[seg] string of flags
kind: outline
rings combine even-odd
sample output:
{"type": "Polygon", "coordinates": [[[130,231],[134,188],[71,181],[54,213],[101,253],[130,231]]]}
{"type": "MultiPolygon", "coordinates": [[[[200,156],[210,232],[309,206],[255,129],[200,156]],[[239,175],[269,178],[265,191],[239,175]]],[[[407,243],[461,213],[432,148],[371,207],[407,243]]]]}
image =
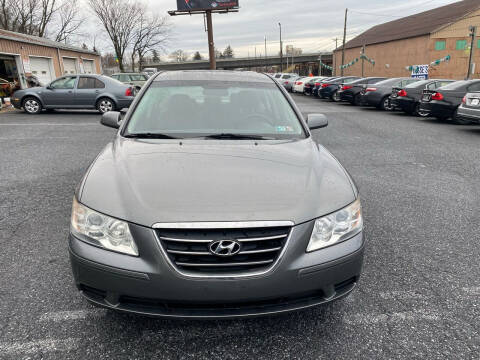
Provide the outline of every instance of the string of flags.
{"type": "Polygon", "coordinates": [[[359,58],[355,58],[355,59],[348,63],[343,65],[340,65],[340,69],[344,69],[352,66],[356,64],[359,60],[359,58]]]}
{"type": "MultiPolygon", "coordinates": [[[[448,62],[451,60],[451,56],[449,55],[431,62],[430,65],[431,66],[435,66],[440,64],[443,62],[448,62]]],[[[411,65],[405,67],[406,70],[411,72],[416,73],[420,71],[420,66],[418,65],[411,65]]]]}
{"type": "Polygon", "coordinates": [[[331,71],[333,70],[333,67],[323,63],[323,62],[320,61],[320,65],[324,68],[331,71]]]}
{"type": "Polygon", "coordinates": [[[364,54],[363,53],[360,57],[360,59],[363,59],[367,61],[373,65],[375,65],[375,61],[364,54]]]}

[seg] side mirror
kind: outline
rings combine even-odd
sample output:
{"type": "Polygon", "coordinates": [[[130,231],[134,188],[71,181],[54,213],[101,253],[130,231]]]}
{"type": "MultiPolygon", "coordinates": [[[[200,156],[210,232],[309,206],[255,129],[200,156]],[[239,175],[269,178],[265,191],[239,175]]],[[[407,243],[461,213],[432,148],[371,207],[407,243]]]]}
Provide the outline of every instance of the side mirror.
{"type": "Polygon", "coordinates": [[[120,127],[121,116],[121,112],[112,111],[110,111],[103,114],[100,123],[105,126],[117,129],[120,127]]]}
{"type": "Polygon", "coordinates": [[[121,114],[124,115],[128,112],[129,108],[122,108],[120,111],[121,114]]]}
{"type": "Polygon", "coordinates": [[[46,89],[51,90],[53,89],[51,85],[47,85],[46,88],[46,89]]]}
{"type": "Polygon", "coordinates": [[[321,114],[309,114],[307,117],[307,123],[310,130],[312,130],[322,128],[328,126],[328,121],[325,115],[321,114]]]}

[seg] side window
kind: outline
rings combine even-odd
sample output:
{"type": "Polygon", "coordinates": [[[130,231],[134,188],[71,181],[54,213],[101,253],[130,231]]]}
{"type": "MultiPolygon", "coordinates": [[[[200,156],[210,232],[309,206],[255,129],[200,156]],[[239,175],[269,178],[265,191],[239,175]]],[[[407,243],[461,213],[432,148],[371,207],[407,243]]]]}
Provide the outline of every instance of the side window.
{"type": "Polygon", "coordinates": [[[433,82],[433,83],[428,84],[426,88],[429,90],[433,90],[437,88],[438,86],[437,87],[437,82],[433,82]]]}
{"type": "Polygon", "coordinates": [[[119,76],[117,75],[112,75],[111,77],[114,79],[118,80],[119,78],[119,76]]]}
{"type": "Polygon", "coordinates": [[[94,89],[95,87],[95,78],[85,77],[81,77],[80,76],[79,81],[77,88],[80,89],[94,89]]]}
{"type": "Polygon", "coordinates": [[[468,85],[468,92],[476,92],[480,91],[480,82],[475,82],[475,83],[470,85],[469,87],[468,85]]]}
{"type": "Polygon", "coordinates": [[[77,77],[64,77],[66,78],[62,78],[55,81],[50,84],[50,87],[54,89],[73,89],[75,84],[76,78],[77,77]]]}
{"type": "Polygon", "coordinates": [[[119,76],[119,81],[124,82],[128,82],[130,81],[130,77],[128,75],[122,74],[120,75],[119,76]]]}
{"type": "Polygon", "coordinates": [[[95,79],[95,88],[98,89],[105,88],[105,84],[101,81],[97,79],[95,79]]]}

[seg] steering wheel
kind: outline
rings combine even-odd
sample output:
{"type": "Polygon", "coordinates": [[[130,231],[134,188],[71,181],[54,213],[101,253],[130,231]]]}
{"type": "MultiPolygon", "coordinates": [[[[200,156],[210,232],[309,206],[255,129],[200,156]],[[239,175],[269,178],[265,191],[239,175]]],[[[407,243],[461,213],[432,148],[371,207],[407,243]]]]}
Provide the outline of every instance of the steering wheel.
{"type": "Polygon", "coordinates": [[[271,119],[266,115],[259,113],[254,113],[256,114],[251,114],[247,115],[241,120],[241,124],[254,124],[258,126],[259,123],[261,123],[263,128],[267,130],[272,130],[273,126],[271,122],[271,119]],[[253,119],[257,119],[256,121],[253,119]]]}

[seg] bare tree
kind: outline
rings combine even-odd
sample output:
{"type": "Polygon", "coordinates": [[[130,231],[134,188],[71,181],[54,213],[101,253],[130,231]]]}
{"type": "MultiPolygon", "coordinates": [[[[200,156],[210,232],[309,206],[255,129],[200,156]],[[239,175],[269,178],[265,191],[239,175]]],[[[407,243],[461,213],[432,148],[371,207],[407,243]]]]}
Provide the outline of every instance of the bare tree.
{"type": "Polygon", "coordinates": [[[141,6],[131,0],[88,0],[89,5],[105,29],[112,43],[119,65],[120,70],[124,72],[124,61],[125,53],[132,41],[141,12],[141,6]]]}
{"type": "Polygon", "coordinates": [[[58,10],[56,25],[55,29],[53,30],[54,40],[58,42],[66,42],[68,38],[74,35],[78,35],[80,29],[84,20],[84,18],[81,13],[78,4],[78,0],[70,0],[62,4],[58,10]]]}
{"type": "Polygon", "coordinates": [[[164,49],[164,47],[169,38],[171,27],[166,18],[158,15],[150,15],[145,8],[141,8],[139,19],[136,29],[135,28],[132,44],[132,54],[131,58],[132,62],[132,70],[135,71],[135,57],[138,56],[139,70],[140,70],[144,60],[145,55],[152,50],[164,49]]]}
{"type": "Polygon", "coordinates": [[[183,50],[179,49],[170,54],[169,57],[170,58],[174,61],[177,62],[184,62],[188,60],[188,56],[183,50]]]}

